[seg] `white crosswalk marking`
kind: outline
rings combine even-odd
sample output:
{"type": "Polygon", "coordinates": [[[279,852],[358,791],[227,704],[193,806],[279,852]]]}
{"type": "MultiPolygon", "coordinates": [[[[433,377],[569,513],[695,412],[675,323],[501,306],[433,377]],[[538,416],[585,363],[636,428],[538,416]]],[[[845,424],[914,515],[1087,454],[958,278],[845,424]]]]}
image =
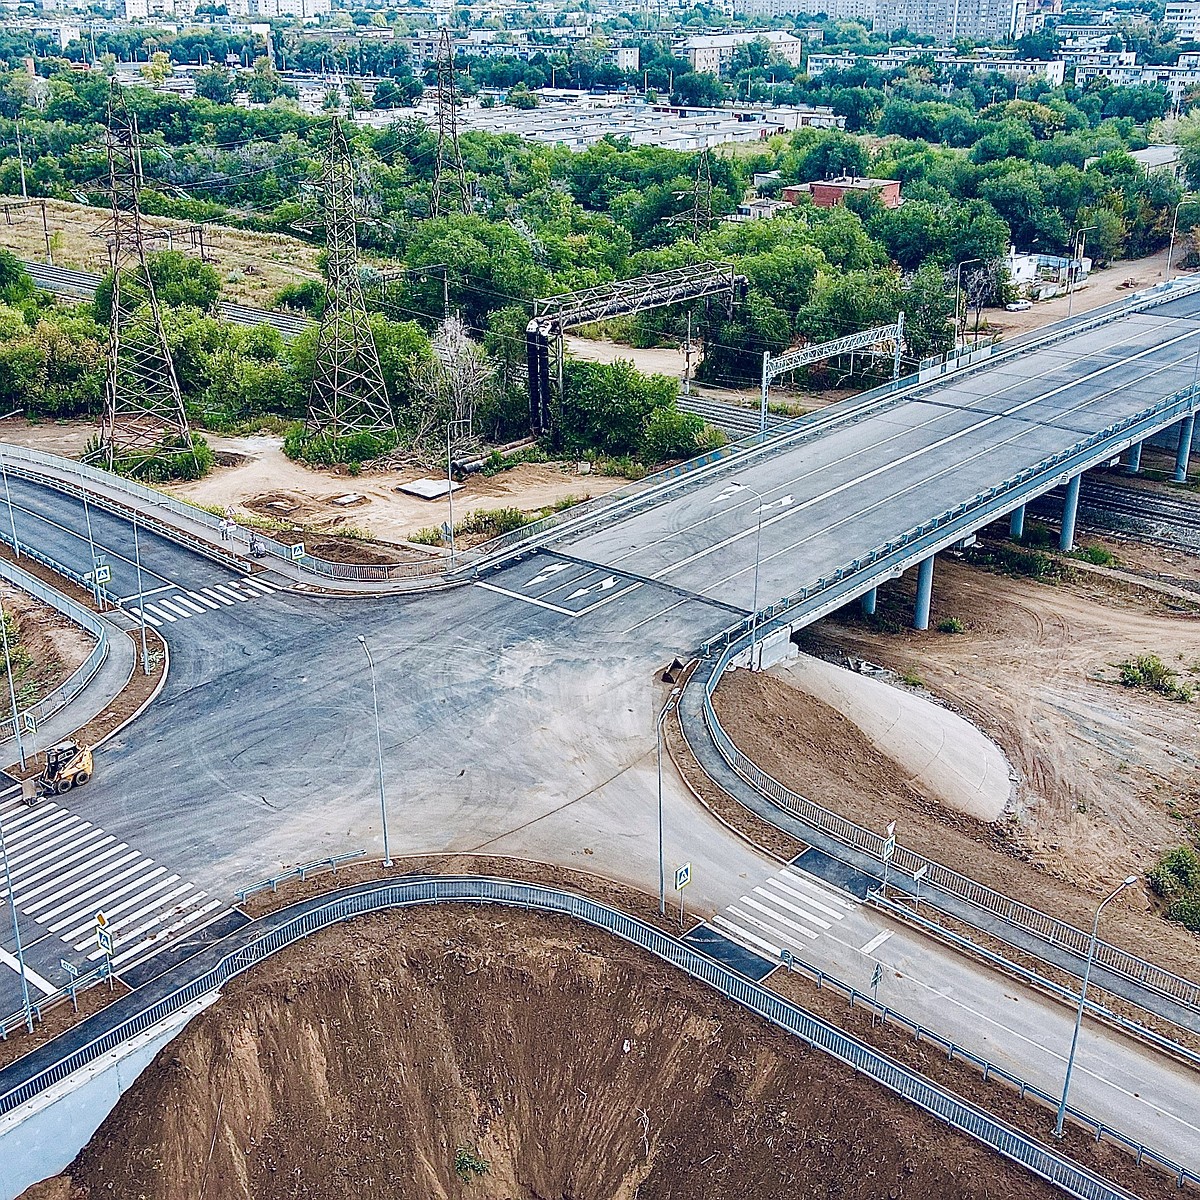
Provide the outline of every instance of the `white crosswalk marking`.
{"type": "MultiPolygon", "coordinates": [[[[31,809],[15,799],[0,807],[0,820],[10,852],[12,889],[18,912],[44,929],[40,937],[50,937],[95,961],[104,955],[96,949],[94,931],[95,913],[104,911],[114,938],[114,967],[132,968],[186,934],[190,935],[228,913],[229,907],[97,826],[48,799],[31,809]]],[[[6,888],[0,898],[7,900],[6,888]]]]}
{"type": "Polygon", "coordinates": [[[784,950],[799,951],[825,933],[836,928],[836,924],[858,908],[857,901],[826,884],[790,866],[765,881],[712,919],[711,925],[725,936],[756,953],[778,962],[784,950]]]}
{"type": "Polygon", "coordinates": [[[144,599],[141,606],[129,605],[127,611],[140,622],[144,614],[147,623],[156,627],[196,616],[206,616],[211,612],[272,596],[282,589],[256,578],[242,577],[195,590],[170,587],[161,590],[167,595],[159,595],[151,602],[144,599]]]}

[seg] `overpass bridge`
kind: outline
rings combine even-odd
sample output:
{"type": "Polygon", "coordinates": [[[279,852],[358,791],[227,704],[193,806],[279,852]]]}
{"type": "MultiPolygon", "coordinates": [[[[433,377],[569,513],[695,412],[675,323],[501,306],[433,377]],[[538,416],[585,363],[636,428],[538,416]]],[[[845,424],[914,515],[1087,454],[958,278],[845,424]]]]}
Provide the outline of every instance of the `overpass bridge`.
{"type": "MultiPolygon", "coordinates": [[[[1200,394],[1200,283],[1172,283],[1079,321],[1064,324],[946,376],[866,395],[799,420],[737,454],[637,489],[584,513],[545,523],[495,546],[492,566],[538,545],[568,552],[574,560],[757,613],[759,623],[798,628],[859,597],[871,612],[877,586],[913,567],[919,569],[914,627],[927,628],[936,554],[1005,516],[1019,535],[1027,503],[1065,485],[1061,547],[1072,547],[1081,476],[1126,454],[1129,469],[1137,471],[1143,440],[1174,428],[1177,480],[1186,479],[1200,394]]],[[[705,643],[732,639],[751,626],[749,614],[705,643]]]]}

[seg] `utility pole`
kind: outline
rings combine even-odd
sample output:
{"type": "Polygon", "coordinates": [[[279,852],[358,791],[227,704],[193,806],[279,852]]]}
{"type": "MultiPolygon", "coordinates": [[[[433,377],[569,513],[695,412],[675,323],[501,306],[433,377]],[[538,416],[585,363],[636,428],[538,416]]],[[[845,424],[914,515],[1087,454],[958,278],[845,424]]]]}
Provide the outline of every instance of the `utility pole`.
{"type": "Polygon", "coordinates": [[[194,454],[186,415],[147,261],[146,234],[140,211],[141,157],[135,121],[129,113],[115,78],[110,85],[106,135],[111,216],[98,233],[106,239],[113,280],[104,404],[99,447],[110,471],[118,461],[134,473],[150,460],[166,454],[194,454]],[[135,292],[128,287],[128,273],[135,273],[139,287],[135,292]]]}
{"type": "Polygon", "coordinates": [[[687,315],[687,339],[685,347],[684,395],[691,396],[691,374],[693,347],[692,338],[692,314],[690,309],[687,315]]]}
{"type": "Polygon", "coordinates": [[[435,99],[437,142],[430,197],[430,216],[437,217],[455,207],[450,201],[449,193],[452,188],[458,192],[458,206],[465,215],[471,212],[471,199],[459,142],[457,119],[458,100],[455,77],[453,46],[448,28],[443,28],[440,34],[436,63],[437,82],[435,99]]]}
{"type": "Polygon", "coordinates": [[[20,124],[19,119],[15,122],[20,174],[21,194],[23,199],[27,199],[28,195],[26,183],[26,175],[20,124]]]}
{"type": "Polygon", "coordinates": [[[307,431],[336,440],[354,433],[385,435],[394,432],[395,424],[366,310],[357,258],[354,165],[339,118],[333,117],[323,177],[323,218],[327,256],[325,302],[318,333],[314,375],[309,399],[307,431]]]}
{"type": "Polygon", "coordinates": [[[708,148],[701,151],[698,156],[691,217],[693,242],[698,245],[702,237],[711,229],[713,222],[712,199],[712,179],[708,148]]]}

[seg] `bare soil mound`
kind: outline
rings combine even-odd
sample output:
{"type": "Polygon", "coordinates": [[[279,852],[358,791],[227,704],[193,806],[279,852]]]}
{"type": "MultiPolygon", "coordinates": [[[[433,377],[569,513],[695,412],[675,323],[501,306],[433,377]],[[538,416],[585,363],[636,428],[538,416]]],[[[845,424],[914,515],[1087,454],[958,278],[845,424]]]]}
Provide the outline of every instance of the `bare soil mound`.
{"type": "Polygon", "coordinates": [[[527,913],[443,909],[383,915],[338,928],[276,958],[236,984],[158,1057],[64,1177],[39,1189],[41,1198],[123,1196],[154,1200],[273,1200],[284,1197],[425,1200],[469,1196],[501,1200],[704,1197],[714,1200],[833,1197],[843,1200],[1050,1197],[1052,1190],[834,1063],[613,938],[567,922],[527,913]]]}

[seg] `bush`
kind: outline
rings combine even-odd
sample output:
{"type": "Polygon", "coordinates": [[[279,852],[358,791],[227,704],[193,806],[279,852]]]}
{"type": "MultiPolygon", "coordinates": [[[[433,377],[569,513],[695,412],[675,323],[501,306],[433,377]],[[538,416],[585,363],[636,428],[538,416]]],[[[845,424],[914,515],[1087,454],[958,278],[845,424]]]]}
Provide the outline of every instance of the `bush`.
{"type": "Polygon", "coordinates": [[[1152,890],[1160,897],[1168,900],[1191,893],[1200,893],[1200,855],[1192,846],[1183,846],[1165,853],[1146,876],[1152,890]]]}
{"type": "Polygon", "coordinates": [[[699,416],[679,409],[673,405],[655,409],[650,415],[643,433],[638,455],[643,461],[655,464],[674,459],[685,459],[725,444],[726,438],[722,432],[709,425],[699,416]]]}
{"type": "Polygon", "coordinates": [[[658,409],[673,407],[678,383],[661,375],[647,376],[637,370],[630,361],[619,360],[609,364],[568,361],[566,373],[566,394],[557,414],[557,428],[564,449],[569,453],[596,452],[609,455],[626,455],[639,452],[652,414],[658,409]]]}
{"type": "Polygon", "coordinates": [[[944,618],[938,624],[936,629],[940,632],[950,634],[959,634],[964,632],[964,627],[962,622],[957,618],[944,618]]]}
{"type": "Polygon", "coordinates": [[[1189,685],[1180,683],[1178,673],[1162,661],[1157,655],[1147,654],[1126,660],[1118,665],[1121,683],[1126,686],[1152,691],[1171,699],[1186,702],[1191,701],[1193,690],[1189,685]]]}
{"type": "MultiPolygon", "coordinates": [[[[161,483],[175,480],[188,481],[203,478],[215,464],[215,454],[201,434],[192,432],[190,449],[181,442],[165,441],[155,454],[114,459],[112,469],[115,473],[147,483],[161,483]]],[[[99,437],[92,437],[85,447],[84,459],[107,467],[107,458],[101,447],[99,437]]]]}
{"type": "Polygon", "coordinates": [[[396,434],[384,435],[358,433],[339,438],[332,438],[327,435],[311,433],[301,424],[294,424],[284,437],[284,452],[288,457],[311,465],[328,467],[346,464],[355,467],[380,456],[394,448],[398,440],[396,434]]]}
{"type": "Polygon", "coordinates": [[[534,519],[517,508],[509,507],[497,509],[482,509],[472,512],[462,521],[455,524],[455,535],[480,536],[490,539],[524,527],[534,519]]]}
{"type": "Polygon", "coordinates": [[[1062,565],[1054,557],[1037,550],[1018,549],[1005,545],[993,546],[979,546],[968,552],[968,560],[977,565],[991,567],[1009,575],[1043,579],[1060,578],[1064,573],[1062,565]]]}

